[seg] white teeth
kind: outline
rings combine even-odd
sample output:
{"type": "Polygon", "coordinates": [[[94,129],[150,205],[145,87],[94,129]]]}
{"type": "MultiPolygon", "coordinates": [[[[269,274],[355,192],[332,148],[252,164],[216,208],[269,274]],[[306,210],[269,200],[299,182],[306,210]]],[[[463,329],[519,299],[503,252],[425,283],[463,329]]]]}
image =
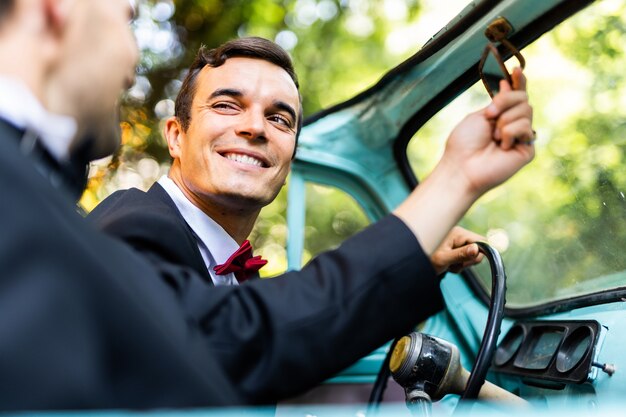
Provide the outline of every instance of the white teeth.
{"type": "Polygon", "coordinates": [[[231,153],[229,153],[225,155],[227,159],[242,163],[256,166],[261,167],[263,166],[263,163],[259,160],[250,156],[246,155],[231,153]]]}

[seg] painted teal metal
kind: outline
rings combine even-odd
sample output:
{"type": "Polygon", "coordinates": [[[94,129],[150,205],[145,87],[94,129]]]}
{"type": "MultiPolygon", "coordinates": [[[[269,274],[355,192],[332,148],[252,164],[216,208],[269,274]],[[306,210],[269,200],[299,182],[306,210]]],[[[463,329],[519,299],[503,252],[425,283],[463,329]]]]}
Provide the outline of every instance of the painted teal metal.
{"type": "MultiPolygon", "coordinates": [[[[388,211],[399,204],[409,192],[393,154],[393,145],[399,134],[408,121],[423,112],[432,111],[426,106],[455,80],[474,67],[481,54],[486,42],[483,32],[488,23],[498,16],[506,16],[514,27],[522,27],[565,1],[509,0],[495,3],[493,9],[465,31],[462,35],[426,59],[397,73],[379,87],[373,87],[373,93],[347,106],[305,125],[302,132],[294,165],[295,170],[302,168],[317,171],[331,170],[341,176],[349,176],[360,182],[364,192],[372,194],[388,211]]],[[[472,2],[460,15],[468,15],[476,2],[472,2]]],[[[477,70],[474,81],[478,80],[477,70]]],[[[441,107],[447,103],[438,103],[441,107]]]]}
{"type": "MultiPolygon", "coordinates": [[[[486,307],[478,300],[462,277],[453,274],[442,281],[442,289],[446,302],[446,310],[427,322],[423,332],[441,337],[457,345],[461,350],[463,363],[466,368],[471,369],[474,354],[481,339],[485,321],[486,307]]],[[[569,384],[562,390],[540,388],[525,384],[520,378],[491,372],[487,378],[495,383],[528,399],[539,401],[552,410],[582,407],[588,410],[590,405],[594,407],[615,402],[626,392],[626,373],[618,371],[611,376],[594,368],[588,377],[588,381],[581,385],[569,384]]],[[[626,341],[626,305],[622,302],[585,307],[561,313],[541,316],[532,320],[596,320],[603,326],[600,338],[594,354],[594,362],[616,364],[619,370],[624,367],[623,347],[626,341]]],[[[507,318],[502,325],[502,337],[515,321],[507,318]]]]}
{"type": "Polygon", "coordinates": [[[288,202],[287,217],[287,225],[289,232],[287,243],[287,254],[288,270],[299,270],[302,266],[302,255],[304,247],[305,214],[306,212],[305,208],[306,196],[305,179],[298,170],[293,170],[290,177],[289,184],[289,188],[287,198],[288,202]]]}
{"type": "MultiPolygon", "coordinates": [[[[355,198],[373,222],[388,213],[404,199],[410,191],[393,154],[393,143],[408,120],[423,111],[425,107],[453,81],[460,77],[475,64],[485,45],[484,29],[495,17],[506,16],[514,27],[522,27],[563,1],[525,1],[509,0],[500,2],[466,31],[462,36],[427,59],[399,74],[373,94],[349,106],[304,126],[292,170],[288,201],[288,218],[289,238],[287,251],[289,270],[301,267],[305,209],[305,181],[334,186],[343,190],[355,198]]],[[[389,345],[385,345],[328,382],[355,383],[373,383],[389,345]]],[[[456,315],[455,325],[467,327],[465,345],[469,348],[462,357],[471,357],[478,347],[483,332],[476,333],[468,317],[486,317],[486,309],[477,303],[474,295],[464,293],[464,298],[475,303],[457,304],[467,306],[476,304],[473,311],[461,308],[465,313],[456,315]]],[[[473,2],[455,20],[460,19],[472,11],[473,2]]],[[[428,322],[428,327],[437,323],[436,318],[428,322]]],[[[457,292],[463,293],[461,286],[457,292]]]]}
{"type": "MultiPolygon", "coordinates": [[[[409,119],[422,112],[432,112],[426,106],[452,82],[471,69],[485,44],[482,34],[487,23],[497,16],[506,16],[515,29],[526,25],[565,1],[510,1],[497,2],[492,10],[470,27],[456,40],[428,58],[403,72],[373,94],[327,115],[306,126],[302,133],[297,157],[294,162],[289,204],[290,247],[288,251],[290,268],[298,268],[301,257],[304,217],[304,183],[313,182],[335,186],[351,194],[364,209],[371,220],[375,221],[389,212],[406,197],[409,191],[393,153],[393,142],[409,119]]],[[[422,331],[449,340],[460,348],[463,365],[470,370],[482,336],[488,310],[459,275],[451,275],[443,281],[442,288],[446,302],[446,310],[425,322],[422,331]]],[[[626,373],[619,371],[612,376],[593,370],[585,384],[566,386],[564,390],[558,391],[530,386],[515,377],[492,373],[487,378],[526,398],[543,403],[552,415],[578,415],[584,410],[612,403],[626,391],[626,373]]],[[[603,329],[594,359],[600,362],[624,364],[621,354],[626,341],[625,307],[622,302],[582,308],[558,314],[546,315],[533,319],[554,320],[592,319],[599,321],[603,329]]],[[[332,379],[330,383],[372,383],[387,351],[387,344],[332,379]]],[[[621,415],[620,405],[604,408],[603,415],[621,415]]],[[[454,396],[442,401],[441,408],[449,410],[457,401],[454,396]]],[[[502,335],[513,325],[514,320],[504,319],[502,335]]],[[[481,415],[489,415],[489,411],[481,410],[481,415]]],[[[533,410],[533,415],[541,415],[540,411],[533,410]]],[[[463,12],[470,13],[471,6],[463,12]]]]}

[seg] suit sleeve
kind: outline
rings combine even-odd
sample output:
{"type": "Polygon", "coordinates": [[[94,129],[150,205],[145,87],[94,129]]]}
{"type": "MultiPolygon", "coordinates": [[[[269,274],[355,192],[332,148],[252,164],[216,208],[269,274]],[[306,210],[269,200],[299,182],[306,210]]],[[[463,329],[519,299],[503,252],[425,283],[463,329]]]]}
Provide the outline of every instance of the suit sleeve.
{"type": "Polygon", "coordinates": [[[300,271],[291,272],[279,277],[253,282],[237,287],[204,287],[188,282],[185,287],[195,290],[180,292],[190,317],[204,333],[212,350],[248,403],[268,403],[297,394],[327,379],[386,342],[409,331],[414,326],[442,308],[443,302],[438,280],[428,258],[422,251],[414,236],[398,218],[389,216],[347,241],[337,249],[320,255],[300,271]]]}
{"type": "Polygon", "coordinates": [[[18,140],[0,143],[0,193],[6,198],[0,206],[0,401],[1,410],[176,407],[238,405],[268,403],[295,394],[327,378],[392,337],[400,334],[441,307],[441,298],[432,268],[412,234],[396,217],[387,218],[344,243],[339,249],[323,254],[301,271],[236,287],[211,287],[191,268],[162,259],[146,250],[150,263],[129,246],[113,240],[89,227],[18,149],[18,140]]]}
{"type": "Polygon", "coordinates": [[[294,271],[268,280],[256,280],[237,287],[212,286],[180,261],[183,255],[174,257],[162,253],[177,250],[185,238],[178,228],[172,226],[172,214],[148,207],[148,199],[129,204],[108,202],[96,212],[98,224],[110,233],[127,240],[147,257],[159,271],[159,275],[174,291],[192,327],[201,332],[211,356],[215,357],[245,404],[266,404],[297,394],[327,379],[386,342],[409,331],[413,326],[441,309],[443,303],[438,280],[428,258],[423,252],[411,231],[396,216],[389,216],[347,240],[337,249],[321,254],[300,271],[294,271]]]}
{"type": "Polygon", "coordinates": [[[50,187],[47,181],[17,149],[5,143],[0,154],[0,191],[6,198],[0,206],[0,356],[0,411],[57,409],[179,407],[233,404],[241,401],[241,397],[225,377],[200,332],[191,327],[177,295],[160,280],[157,269],[125,244],[114,240],[89,227],[57,190],[50,187]]]}
{"type": "Polygon", "coordinates": [[[136,189],[116,191],[101,203],[89,214],[88,218],[96,227],[110,235],[122,240],[147,257],[155,264],[164,263],[189,267],[195,270],[207,284],[211,285],[211,279],[199,250],[196,241],[187,225],[175,209],[156,198],[136,189]]]}

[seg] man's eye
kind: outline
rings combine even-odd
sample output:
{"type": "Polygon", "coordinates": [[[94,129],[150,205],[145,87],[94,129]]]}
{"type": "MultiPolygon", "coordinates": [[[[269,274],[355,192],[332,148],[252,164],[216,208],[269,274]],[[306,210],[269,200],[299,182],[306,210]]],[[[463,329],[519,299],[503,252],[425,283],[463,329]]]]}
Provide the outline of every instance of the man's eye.
{"type": "Polygon", "coordinates": [[[213,108],[220,109],[232,110],[236,110],[236,106],[232,103],[224,102],[218,102],[213,105],[213,108]]]}
{"type": "Polygon", "coordinates": [[[278,114],[270,116],[269,120],[276,122],[286,127],[292,128],[292,124],[290,120],[283,116],[278,114]]]}

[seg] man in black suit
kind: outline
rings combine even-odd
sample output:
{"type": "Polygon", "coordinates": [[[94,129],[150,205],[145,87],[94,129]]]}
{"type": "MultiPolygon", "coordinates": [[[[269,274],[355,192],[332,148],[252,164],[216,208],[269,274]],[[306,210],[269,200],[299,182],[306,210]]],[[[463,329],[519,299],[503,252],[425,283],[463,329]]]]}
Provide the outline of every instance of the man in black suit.
{"type": "MultiPolygon", "coordinates": [[[[158,263],[159,259],[192,267],[204,277],[207,285],[238,284],[235,274],[217,274],[215,268],[226,261],[248,237],[262,207],[273,201],[285,181],[295,149],[302,121],[302,106],[297,92],[298,82],[289,54],[270,40],[252,37],[232,40],[215,49],[201,48],[184,81],[176,102],[175,115],[167,121],[165,131],[173,161],[169,176],[164,176],[145,193],[136,189],[116,191],[91,212],[90,217],[102,230],[126,241],[158,263]],[[253,99],[266,106],[263,114],[254,114],[253,99]],[[265,90],[247,88],[252,80],[265,90]]],[[[469,243],[482,238],[457,226],[431,258],[437,273],[441,274],[451,266],[457,270],[481,260],[477,246],[469,243]]]]}
{"type": "Polygon", "coordinates": [[[158,278],[158,271],[129,248],[92,229],[75,211],[74,201],[84,185],[86,160],[112,153],[119,141],[114,115],[118,92],[132,79],[137,53],[128,23],[131,9],[125,0],[64,2],[14,0],[1,2],[0,13],[0,209],[0,410],[203,405],[207,397],[236,399],[226,377],[207,351],[205,338],[189,327],[189,319],[181,311],[179,298],[158,278]],[[216,369],[218,373],[211,376],[199,369],[216,369]]]}
{"type": "MultiPolygon", "coordinates": [[[[285,181],[295,149],[302,118],[302,111],[297,79],[288,54],[273,42],[258,38],[235,39],[213,50],[201,48],[184,81],[176,103],[175,116],[166,121],[165,133],[173,163],[168,176],[163,177],[146,192],[135,189],[118,191],[102,202],[90,215],[90,219],[109,234],[123,239],[158,265],[163,262],[192,267],[205,281],[195,281],[190,293],[216,286],[239,284],[234,273],[220,274],[218,269],[247,238],[262,207],[272,202],[285,181]]],[[[430,259],[438,275],[452,265],[457,267],[475,263],[478,258],[478,248],[468,243],[481,237],[456,227],[430,259]]],[[[530,124],[529,108],[524,91],[509,91],[497,99],[509,101],[509,120],[499,128],[507,130],[521,122],[516,134],[526,135],[530,124]]],[[[457,129],[463,136],[475,128],[480,135],[490,134],[481,123],[489,122],[489,109],[470,116],[457,129]]],[[[433,287],[421,293],[425,300],[415,301],[416,310],[426,314],[441,302],[439,290],[433,287]],[[430,307],[427,298],[434,302],[430,307]]],[[[307,308],[309,304],[326,308],[331,296],[322,290],[318,293],[309,293],[309,299],[294,298],[295,310],[307,308]]],[[[386,255],[387,251],[395,251],[401,242],[390,244],[377,243],[375,251],[368,247],[361,248],[365,255],[386,255]]],[[[284,275],[299,279],[309,274],[310,270],[325,266],[330,253],[321,257],[300,274],[294,272],[284,275]]],[[[350,306],[346,304],[342,319],[328,312],[327,323],[351,320],[350,306]]],[[[511,152],[522,158],[529,156],[532,147],[525,145],[511,152]]],[[[405,211],[411,204],[406,202],[396,213],[411,220],[416,214],[405,211]]],[[[343,268],[337,279],[349,279],[356,271],[350,268],[343,268]]],[[[345,331],[358,339],[359,326],[347,326],[345,331]]],[[[504,149],[514,146],[508,133],[500,145],[504,149]]],[[[515,71],[516,82],[521,84],[524,76],[515,71]]],[[[430,279],[426,273],[418,278],[425,282],[430,279]]],[[[440,207],[443,212],[455,206],[453,201],[450,206],[440,207]]],[[[375,281],[376,273],[363,271],[375,281]]]]}
{"type": "MultiPolygon", "coordinates": [[[[1,410],[200,406],[268,403],[294,394],[316,384],[441,307],[437,282],[428,258],[458,218],[481,193],[509,177],[532,158],[532,146],[509,143],[501,147],[493,142],[491,120],[514,110],[518,123],[509,129],[512,136],[530,137],[530,116],[525,97],[515,93],[500,96],[492,108],[469,117],[471,122],[453,133],[440,166],[394,214],[309,265],[292,280],[288,276],[236,286],[206,287],[203,277],[191,268],[162,259],[149,263],[133,249],[92,229],[74,210],[72,197],[80,190],[82,162],[111,152],[119,142],[114,114],[117,91],[128,83],[137,54],[126,20],[131,12],[126,1],[13,0],[0,3],[0,192],[4,198],[0,210],[0,400],[1,410]],[[367,253],[370,240],[395,249],[384,255],[367,253]],[[483,128],[483,135],[465,135],[463,129],[483,128]],[[473,169],[472,165],[491,166],[488,172],[473,169]]],[[[296,95],[289,95],[287,105],[298,106],[296,95]]],[[[510,132],[503,120],[504,144],[510,132]]]]}

